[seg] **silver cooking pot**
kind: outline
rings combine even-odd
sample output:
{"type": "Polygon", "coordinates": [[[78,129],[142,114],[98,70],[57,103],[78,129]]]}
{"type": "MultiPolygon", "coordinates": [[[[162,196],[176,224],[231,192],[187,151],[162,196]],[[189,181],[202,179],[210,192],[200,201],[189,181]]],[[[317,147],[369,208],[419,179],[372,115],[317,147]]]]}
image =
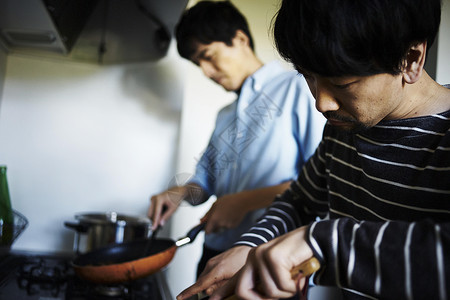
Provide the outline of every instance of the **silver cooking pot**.
{"type": "Polygon", "coordinates": [[[74,239],[74,250],[78,253],[83,253],[112,244],[125,242],[138,239],[151,237],[151,220],[144,217],[131,216],[117,213],[118,212],[106,212],[104,213],[82,213],[74,215],[77,222],[65,222],[64,225],[69,228],[74,229],[76,232],[74,239]]]}

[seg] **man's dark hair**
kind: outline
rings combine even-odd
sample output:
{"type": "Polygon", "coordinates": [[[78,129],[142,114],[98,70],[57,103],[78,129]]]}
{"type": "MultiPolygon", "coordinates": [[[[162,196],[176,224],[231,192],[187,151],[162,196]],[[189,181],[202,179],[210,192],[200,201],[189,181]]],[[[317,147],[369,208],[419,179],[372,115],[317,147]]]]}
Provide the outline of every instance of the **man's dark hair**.
{"type": "Polygon", "coordinates": [[[232,46],[232,40],[235,36],[237,30],[242,30],[249,38],[251,50],[254,50],[253,40],[245,17],[228,1],[212,2],[214,1],[202,1],[184,12],[179,22],[176,27],[176,32],[177,48],[180,55],[184,58],[189,59],[195,51],[197,43],[205,44],[209,44],[213,42],[223,42],[229,46],[232,46]]]}
{"type": "Polygon", "coordinates": [[[289,61],[300,71],[306,71],[318,74],[322,76],[364,76],[382,73],[397,74],[401,72],[402,65],[410,47],[424,41],[428,41],[427,48],[431,47],[439,28],[441,12],[441,0],[372,0],[368,1],[348,0],[283,0],[274,24],[274,35],[277,48],[282,57],[289,61]]]}

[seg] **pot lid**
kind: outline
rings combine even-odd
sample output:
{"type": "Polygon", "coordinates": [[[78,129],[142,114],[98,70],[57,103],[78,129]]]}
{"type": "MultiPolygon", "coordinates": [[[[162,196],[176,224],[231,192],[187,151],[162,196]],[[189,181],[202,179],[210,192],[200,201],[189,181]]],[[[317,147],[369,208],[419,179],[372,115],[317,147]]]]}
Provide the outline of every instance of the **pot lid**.
{"type": "Polygon", "coordinates": [[[127,215],[115,212],[93,212],[91,213],[80,213],[75,215],[75,218],[81,222],[85,223],[94,224],[110,224],[129,225],[133,225],[151,224],[151,220],[145,217],[127,215]]]}

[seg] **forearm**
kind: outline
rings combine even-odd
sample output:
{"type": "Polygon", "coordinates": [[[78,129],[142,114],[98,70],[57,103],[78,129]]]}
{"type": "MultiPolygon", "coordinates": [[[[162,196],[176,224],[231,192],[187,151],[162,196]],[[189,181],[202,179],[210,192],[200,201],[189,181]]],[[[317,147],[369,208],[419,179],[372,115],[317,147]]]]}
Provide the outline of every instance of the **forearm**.
{"type": "Polygon", "coordinates": [[[450,271],[448,267],[450,263],[450,233],[449,224],[438,224],[428,221],[411,223],[405,222],[359,222],[346,218],[322,221],[313,224],[308,233],[308,241],[316,256],[324,266],[316,278],[317,284],[332,285],[352,290],[357,290],[371,296],[386,299],[418,299],[427,294],[427,299],[446,299],[450,294],[450,271]]]}
{"type": "Polygon", "coordinates": [[[242,209],[248,212],[259,209],[268,207],[274,200],[278,196],[288,189],[292,181],[288,181],[277,185],[256,189],[243,191],[232,196],[237,201],[242,204],[242,209]]]}
{"type": "Polygon", "coordinates": [[[198,205],[205,202],[209,197],[202,187],[195,183],[189,183],[181,187],[182,189],[182,200],[186,201],[192,205],[198,205]]]}
{"type": "Polygon", "coordinates": [[[253,247],[256,247],[281,235],[302,226],[294,207],[288,203],[277,199],[268,209],[262,218],[248,232],[243,234],[239,240],[234,245],[245,245],[253,247]]]}
{"type": "MultiPolygon", "coordinates": [[[[273,239],[274,238],[304,225],[308,224],[316,219],[317,215],[316,211],[310,211],[307,207],[308,200],[299,193],[301,189],[298,182],[293,182],[289,189],[288,189],[274,200],[258,223],[253,226],[247,233],[243,234],[236,244],[237,245],[246,245],[254,247],[273,239]]],[[[322,209],[326,210],[328,206],[324,205],[322,209]]]]}
{"type": "Polygon", "coordinates": [[[203,222],[207,222],[205,229],[205,233],[209,233],[225,229],[234,228],[240,225],[247,214],[255,210],[269,206],[277,195],[286,189],[289,184],[288,182],[286,183],[269,187],[245,191],[233,194],[227,194],[217,199],[217,200],[201,220],[203,222]]]}

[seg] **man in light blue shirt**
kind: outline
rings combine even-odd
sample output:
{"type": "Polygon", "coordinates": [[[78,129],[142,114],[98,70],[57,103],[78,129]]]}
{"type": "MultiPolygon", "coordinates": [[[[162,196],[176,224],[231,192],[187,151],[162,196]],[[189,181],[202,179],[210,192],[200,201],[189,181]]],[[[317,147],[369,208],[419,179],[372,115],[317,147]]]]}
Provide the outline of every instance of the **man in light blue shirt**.
{"type": "Polygon", "coordinates": [[[218,198],[201,221],[206,222],[204,252],[199,264],[198,275],[204,268],[208,259],[228,249],[253,223],[276,196],[288,188],[291,181],[296,178],[303,165],[313,153],[321,140],[325,118],[315,109],[314,100],[302,75],[294,71],[288,71],[275,61],[264,65],[254,53],[252,38],[245,19],[229,1],[217,2],[202,1],[185,12],[177,28],[176,36],[180,55],[198,65],[206,75],[228,91],[236,91],[237,100],[222,109],[218,115],[215,128],[208,145],[197,165],[195,174],[187,185],[177,186],[152,197],[148,214],[152,218],[154,227],[164,223],[176,210],[183,199],[194,205],[201,203],[213,195],[218,198]]]}

